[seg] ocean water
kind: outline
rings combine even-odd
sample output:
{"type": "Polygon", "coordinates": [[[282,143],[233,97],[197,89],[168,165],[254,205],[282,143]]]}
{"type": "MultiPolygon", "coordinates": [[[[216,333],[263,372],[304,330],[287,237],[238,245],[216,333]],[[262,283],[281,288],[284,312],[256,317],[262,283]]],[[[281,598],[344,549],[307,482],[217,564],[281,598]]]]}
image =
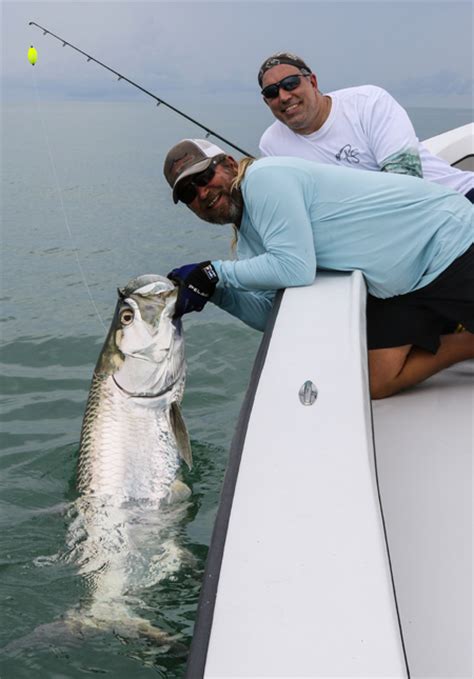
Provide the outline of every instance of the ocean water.
{"type": "MultiPolygon", "coordinates": [[[[91,673],[115,677],[182,677],[187,655],[161,651],[145,640],[127,639],[105,630],[91,637],[70,639],[58,631],[57,639],[42,641],[38,627],[56,621],[85,596],[86,586],[73,565],[61,559],[69,520],[67,511],[75,497],[74,481],[81,422],[93,369],[115,306],[116,288],[135,275],[146,273],[166,274],[174,265],[229,256],[230,228],[202,224],[182,205],[174,206],[162,175],[162,162],[168,148],[183,136],[203,136],[199,129],[172,113],[147,102],[129,103],[43,102],[40,94],[27,105],[6,105],[2,117],[2,185],[1,332],[2,400],[0,599],[2,618],[0,637],[2,677],[78,678],[91,673]]],[[[202,576],[227,459],[228,451],[261,335],[210,305],[201,313],[184,318],[188,374],[183,409],[192,442],[195,467],[184,475],[193,492],[189,509],[177,528],[180,543],[195,556],[178,573],[139,595],[146,605],[146,616],[154,625],[179,636],[186,645],[190,643],[202,576]]],[[[255,155],[260,133],[271,119],[258,100],[224,101],[216,96],[176,105],[255,155]]],[[[470,121],[471,111],[451,109],[414,109],[409,112],[421,139],[470,121]]]]}

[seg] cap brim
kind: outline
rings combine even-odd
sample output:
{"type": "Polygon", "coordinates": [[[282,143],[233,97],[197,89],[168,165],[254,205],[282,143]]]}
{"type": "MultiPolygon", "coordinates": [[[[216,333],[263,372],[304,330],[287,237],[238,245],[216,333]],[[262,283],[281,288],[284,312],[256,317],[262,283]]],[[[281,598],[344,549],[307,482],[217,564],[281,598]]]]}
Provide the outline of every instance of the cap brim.
{"type": "Polygon", "coordinates": [[[206,170],[214,159],[214,157],[210,157],[203,160],[191,166],[180,174],[176,180],[173,186],[173,200],[175,204],[179,201],[178,194],[179,183],[185,178],[194,174],[200,173],[202,171],[206,170]]]}

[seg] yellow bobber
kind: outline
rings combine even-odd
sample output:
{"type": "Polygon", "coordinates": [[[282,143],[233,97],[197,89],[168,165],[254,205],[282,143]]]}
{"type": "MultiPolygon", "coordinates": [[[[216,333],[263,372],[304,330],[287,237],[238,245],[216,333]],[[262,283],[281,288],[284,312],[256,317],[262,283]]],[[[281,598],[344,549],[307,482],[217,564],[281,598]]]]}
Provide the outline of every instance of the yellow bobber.
{"type": "Polygon", "coordinates": [[[31,65],[35,65],[35,64],[37,60],[37,50],[32,46],[31,45],[28,51],[28,59],[31,65]]]}

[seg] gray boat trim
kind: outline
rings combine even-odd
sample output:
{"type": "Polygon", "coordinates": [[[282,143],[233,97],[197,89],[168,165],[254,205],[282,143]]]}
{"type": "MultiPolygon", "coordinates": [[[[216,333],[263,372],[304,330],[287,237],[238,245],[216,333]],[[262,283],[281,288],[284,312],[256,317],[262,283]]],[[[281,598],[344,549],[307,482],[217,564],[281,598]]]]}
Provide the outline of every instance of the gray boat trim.
{"type": "MultiPolygon", "coordinates": [[[[400,635],[401,646],[408,679],[412,678],[411,677],[406,646],[400,612],[400,608],[396,588],[394,575],[393,562],[389,546],[387,526],[384,512],[380,485],[377,458],[377,450],[375,436],[372,400],[369,400],[371,417],[371,427],[373,447],[373,452],[374,470],[376,485],[378,502],[380,513],[388,563],[393,594],[393,598],[400,635]]],[[[368,368],[368,352],[367,354],[367,370],[368,368]]]]}

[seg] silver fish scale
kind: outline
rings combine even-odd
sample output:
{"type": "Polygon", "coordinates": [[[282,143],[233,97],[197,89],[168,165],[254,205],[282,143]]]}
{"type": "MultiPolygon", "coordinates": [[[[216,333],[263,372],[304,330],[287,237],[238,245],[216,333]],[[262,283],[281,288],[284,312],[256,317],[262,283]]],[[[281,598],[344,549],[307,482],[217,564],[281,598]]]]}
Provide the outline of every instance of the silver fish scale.
{"type": "Polygon", "coordinates": [[[167,413],[172,398],[176,400],[176,390],[156,399],[133,398],[122,393],[110,376],[104,377],[94,375],[86,410],[81,438],[78,474],[78,487],[80,492],[98,493],[116,505],[128,500],[144,500],[155,503],[166,497],[169,488],[176,476],[179,466],[179,456],[167,413]]]}

